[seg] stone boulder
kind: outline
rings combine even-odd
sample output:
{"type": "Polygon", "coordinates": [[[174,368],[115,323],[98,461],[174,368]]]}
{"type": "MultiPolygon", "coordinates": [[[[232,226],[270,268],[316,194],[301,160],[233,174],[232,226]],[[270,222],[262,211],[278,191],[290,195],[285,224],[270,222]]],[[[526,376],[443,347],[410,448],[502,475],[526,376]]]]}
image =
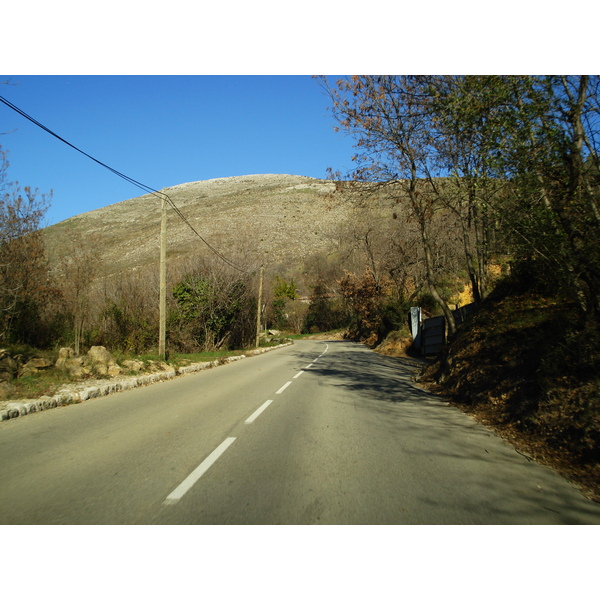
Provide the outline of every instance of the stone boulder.
{"type": "Polygon", "coordinates": [[[14,357],[5,349],[0,349],[0,381],[8,382],[17,377],[21,364],[21,356],[19,355],[14,357]]]}
{"type": "Polygon", "coordinates": [[[75,355],[73,349],[69,348],[59,348],[59,355],[54,367],[64,370],[64,366],[67,360],[72,359],[75,355]]]}
{"type": "Polygon", "coordinates": [[[161,361],[157,361],[149,360],[146,368],[151,372],[156,373],[164,371],[169,370],[170,366],[166,363],[161,361]]]}
{"type": "Polygon", "coordinates": [[[52,367],[52,362],[45,358],[32,358],[27,362],[25,366],[29,366],[30,368],[34,368],[39,370],[43,370],[52,367]]]}
{"type": "Polygon", "coordinates": [[[86,365],[84,357],[76,356],[74,350],[70,348],[61,348],[59,351],[59,356],[55,364],[55,367],[60,370],[67,372],[71,377],[79,379],[91,375],[92,372],[90,368],[86,365]]]}
{"type": "Polygon", "coordinates": [[[104,346],[92,346],[87,354],[86,361],[87,365],[91,368],[92,372],[100,376],[114,376],[119,375],[122,371],[112,356],[104,346]]]}
{"type": "Polygon", "coordinates": [[[53,363],[49,360],[44,358],[32,358],[23,366],[19,373],[19,377],[24,377],[52,367],[53,363]]]}
{"type": "Polygon", "coordinates": [[[144,368],[144,364],[142,361],[134,360],[124,360],[126,361],[122,361],[122,364],[125,368],[130,370],[134,372],[138,372],[142,370],[144,368]]]}
{"type": "Polygon", "coordinates": [[[71,376],[75,378],[83,378],[95,375],[100,377],[107,376],[112,377],[121,374],[122,370],[105,347],[101,346],[92,346],[86,356],[76,356],[72,348],[61,348],[59,351],[59,357],[55,365],[57,368],[67,372],[71,376]]]}

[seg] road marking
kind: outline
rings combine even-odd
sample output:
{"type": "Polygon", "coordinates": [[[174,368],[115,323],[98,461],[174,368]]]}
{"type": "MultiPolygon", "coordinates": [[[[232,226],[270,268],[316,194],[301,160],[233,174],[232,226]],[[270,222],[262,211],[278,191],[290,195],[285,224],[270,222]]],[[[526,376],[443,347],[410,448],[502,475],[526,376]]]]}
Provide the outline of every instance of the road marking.
{"type": "MultiPolygon", "coordinates": [[[[209,469],[216,461],[229,447],[236,439],[235,437],[228,437],[186,478],[186,479],[169,494],[163,503],[165,505],[172,505],[178,502],[209,469]]],[[[252,423],[273,401],[268,399],[264,404],[255,411],[244,423],[248,424],[252,423]]],[[[295,375],[293,379],[297,378],[307,369],[313,366],[314,362],[323,356],[328,349],[327,343],[325,350],[322,354],[306,367],[295,375]]],[[[288,380],[275,394],[280,394],[293,382],[288,380]]]]}
{"type": "Polygon", "coordinates": [[[264,404],[251,415],[245,422],[246,424],[250,424],[274,401],[270,400],[267,400],[264,404]]]}
{"type": "Polygon", "coordinates": [[[163,504],[168,505],[177,503],[185,494],[189,490],[227,449],[235,440],[235,437],[230,437],[225,440],[176,488],[166,499],[163,504]]]}
{"type": "Polygon", "coordinates": [[[293,381],[289,381],[280,388],[276,393],[277,394],[281,394],[292,382],[293,381]]]}

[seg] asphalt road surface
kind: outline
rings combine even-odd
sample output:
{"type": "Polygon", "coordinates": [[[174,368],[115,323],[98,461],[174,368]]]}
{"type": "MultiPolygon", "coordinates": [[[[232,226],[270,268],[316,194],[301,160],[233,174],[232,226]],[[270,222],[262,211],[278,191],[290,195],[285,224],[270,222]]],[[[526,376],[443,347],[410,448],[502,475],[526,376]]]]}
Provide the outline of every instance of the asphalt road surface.
{"type": "Polygon", "coordinates": [[[176,379],[0,423],[0,524],[600,524],[600,506],[584,498],[577,489],[551,470],[528,460],[484,427],[435,396],[422,391],[411,382],[412,368],[404,361],[381,356],[356,343],[303,341],[282,349],[176,379]]]}

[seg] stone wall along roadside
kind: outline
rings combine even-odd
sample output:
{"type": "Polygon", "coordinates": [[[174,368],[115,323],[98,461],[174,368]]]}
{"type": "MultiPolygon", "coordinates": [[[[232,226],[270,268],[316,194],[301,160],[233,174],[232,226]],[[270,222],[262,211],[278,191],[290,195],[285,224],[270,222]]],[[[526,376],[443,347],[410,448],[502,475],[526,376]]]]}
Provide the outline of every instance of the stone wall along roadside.
{"type": "Polygon", "coordinates": [[[268,348],[263,348],[250,351],[245,354],[208,362],[196,363],[184,367],[144,375],[124,377],[119,376],[111,379],[91,380],[66,385],[52,396],[43,396],[37,399],[25,399],[6,403],[4,409],[0,410],[0,421],[12,419],[32,413],[77,403],[119,392],[156,383],[174,378],[180,375],[184,375],[216,367],[287,346],[292,345],[292,341],[268,348]]]}

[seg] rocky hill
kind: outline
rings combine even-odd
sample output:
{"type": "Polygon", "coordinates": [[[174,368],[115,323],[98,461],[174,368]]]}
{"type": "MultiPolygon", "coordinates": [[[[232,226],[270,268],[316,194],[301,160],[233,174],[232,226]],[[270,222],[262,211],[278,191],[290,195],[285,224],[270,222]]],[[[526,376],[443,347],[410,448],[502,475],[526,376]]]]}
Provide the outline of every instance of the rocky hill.
{"type": "MultiPolygon", "coordinates": [[[[233,260],[242,255],[255,264],[296,263],[311,254],[333,248],[337,226],[345,219],[349,209],[346,203],[331,200],[330,194],[334,186],[333,182],[301,176],[262,174],[190,182],[164,189],[197,232],[220,252],[233,260]]],[[[103,261],[102,274],[109,275],[158,262],[161,202],[155,195],[143,195],[67,219],[44,230],[48,254],[51,262],[59,261],[71,252],[72,240],[78,235],[84,244],[99,250],[103,261]]],[[[168,213],[168,258],[184,256],[206,246],[170,207],[168,213]]]]}

